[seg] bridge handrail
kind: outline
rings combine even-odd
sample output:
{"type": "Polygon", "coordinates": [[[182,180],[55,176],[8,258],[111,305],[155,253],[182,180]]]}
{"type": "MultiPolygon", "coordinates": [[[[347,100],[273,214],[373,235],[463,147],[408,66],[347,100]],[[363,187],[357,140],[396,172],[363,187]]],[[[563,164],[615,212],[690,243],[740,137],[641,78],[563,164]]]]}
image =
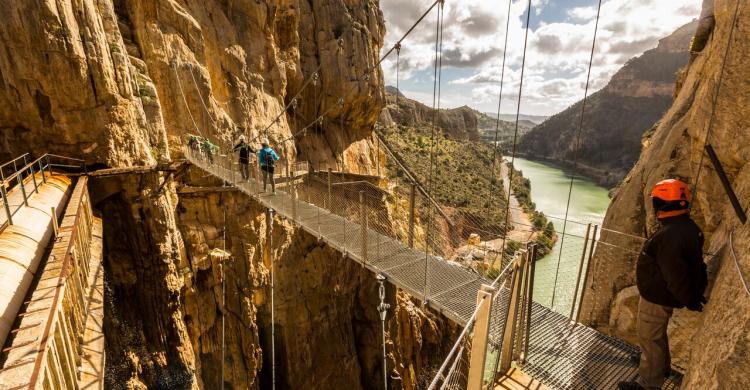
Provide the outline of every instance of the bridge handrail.
{"type": "Polygon", "coordinates": [[[52,168],[69,168],[80,169],[86,174],[86,165],[84,160],[47,153],[28,163],[28,158],[29,153],[26,153],[0,166],[0,201],[4,210],[6,219],[0,225],[0,233],[8,226],[13,224],[13,216],[24,206],[28,205],[28,200],[33,193],[38,193],[41,184],[46,183],[47,179],[52,173],[52,168]],[[17,186],[21,194],[20,204],[15,205],[10,205],[9,191],[17,186]],[[80,163],[77,165],[56,164],[51,162],[49,158],[66,160],[80,163]],[[4,174],[2,168],[9,166],[13,164],[14,171],[7,177],[4,174]],[[33,182],[33,187],[27,191],[26,187],[29,182],[33,182]],[[22,160],[24,164],[20,169],[16,163],[22,160]],[[40,172],[42,183],[38,183],[37,176],[40,172]]]}
{"type": "MultiPolygon", "coordinates": [[[[30,377],[29,388],[34,388],[44,369],[45,357],[50,347],[50,334],[59,326],[58,319],[63,309],[64,300],[79,299],[83,296],[74,296],[75,292],[69,293],[70,277],[78,278],[82,275],[88,275],[89,260],[91,256],[89,244],[91,240],[93,216],[87,186],[88,177],[84,176],[79,179],[70,201],[77,201],[77,204],[71,204],[66,211],[66,218],[62,222],[60,229],[64,229],[70,226],[70,232],[67,237],[67,243],[63,241],[57,241],[65,248],[64,256],[61,262],[61,270],[59,274],[59,280],[55,288],[53,301],[50,306],[44,330],[39,339],[41,340],[37,353],[34,359],[34,367],[30,377]],[[71,268],[77,265],[84,267],[84,272],[76,272],[71,268]],[[71,206],[75,206],[75,215],[67,214],[71,206]],[[73,216],[72,226],[65,220],[73,216]]],[[[77,344],[78,338],[64,332],[69,339],[67,342],[77,344]]],[[[86,288],[87,281],[85,276],[82,280],[78,280],[76,284],[86,288]]],[[[56,343],[51,347],[57,347],[56,343]]],[[[76,322],[82,324],[81,320],[76,322]]]]}

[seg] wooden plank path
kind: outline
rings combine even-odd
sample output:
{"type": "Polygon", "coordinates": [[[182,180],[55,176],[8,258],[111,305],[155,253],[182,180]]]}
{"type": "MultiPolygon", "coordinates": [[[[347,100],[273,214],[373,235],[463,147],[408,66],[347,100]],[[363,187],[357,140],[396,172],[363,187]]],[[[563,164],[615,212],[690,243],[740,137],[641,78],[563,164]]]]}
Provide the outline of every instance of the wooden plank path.
{"type": "MultiPolygon", "coordinates": [[[[230,163],[216,162],[212,164],[186,150],[185,155],[192,164],[233,186],[283,217],[297,224],[303,229],[373,272],[385,276],[387,280],[461,326],[465,326],[475,309],[477,293],[482,285],[492,283],[471,270],[416,249],[410,248],[402,242],[367,225],[367,219],[347,218],[297,198],[284,191],[264,192],[260,183],[252,179],[240,180],[239,173],[226,168],[230,163]]],[[[529,341],[529,355],[523,365],[524,372],[552,389],[615,389],[618,381],[636,378],[639,348],[580,324],[573,323],[565,316],[535,302],[531,308],[532,317],[529,341]]],[[[490,342],[496,348],[501,342],[510,292],[506,289],[501,289],[492,310],[490,330],[490,342]]],[[[662,388],[675,389],[675,384],[672,377],[662,388]]],[[[343,209],[356,209],[356,202],[343,205],[343,209]]]]}

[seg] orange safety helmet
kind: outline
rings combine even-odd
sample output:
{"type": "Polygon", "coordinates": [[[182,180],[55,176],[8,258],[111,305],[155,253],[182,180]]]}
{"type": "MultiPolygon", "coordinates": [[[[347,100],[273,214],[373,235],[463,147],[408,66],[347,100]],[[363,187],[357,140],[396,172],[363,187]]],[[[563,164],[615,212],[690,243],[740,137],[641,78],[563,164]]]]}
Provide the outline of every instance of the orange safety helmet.
{"type": "Polygon", "coordinates": [[[651,194],[652,202],[658,218],[666,218],[685,214],[689,213],[690,202],[692,199],[688,184],[678,179],[668,179],[658,182],[653,188],[651,194]]]}

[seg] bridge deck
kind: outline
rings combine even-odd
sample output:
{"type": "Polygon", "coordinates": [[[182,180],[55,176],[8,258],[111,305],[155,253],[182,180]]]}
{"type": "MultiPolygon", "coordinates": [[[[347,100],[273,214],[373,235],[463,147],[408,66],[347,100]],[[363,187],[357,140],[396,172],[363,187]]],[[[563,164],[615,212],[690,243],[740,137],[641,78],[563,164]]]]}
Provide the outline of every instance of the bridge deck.
{"type": "MultiPolygon", "coordinates": [[[[240,175],[217,164],[211,164],[198,157],[186,153],[188,160],[205,171],[229,183],[285,218],[293,221],[305,230],[374,272],[383,274],[391,283],[415,297],[426,300],[426,304],[462,326],[469,320],[475,308],[477,292],[482,284],[490,284],[490,281],[469,270],[437,257],[427,255],[422,251],[410,248],[400,241],[383,234],[374,228],[363,229],[360,224],[325,209],[293,197],[286,192],[277,190],[275,194],[263,192],[261,186],[253,179],[236,181],[240,175]],[[366,246],[362,245],[365,238],[366,246]]],[[[532,325],[530,333],[529,354],[522,370],[554,389],[603,389],[616,388],[618,381],[633,379],[637,374],[638,348],[579,324],[571,324],[568,318],[535,302],[532,308],[532,325]]],[[[505,308],[508,304],[510,293],[502,288],[499,298],[493,308],[490,341],[495,345],[499,344],[505,321],[505,308]]],[[[668,381],[663,388],[674,388],[674,382],[668,381]]]]}

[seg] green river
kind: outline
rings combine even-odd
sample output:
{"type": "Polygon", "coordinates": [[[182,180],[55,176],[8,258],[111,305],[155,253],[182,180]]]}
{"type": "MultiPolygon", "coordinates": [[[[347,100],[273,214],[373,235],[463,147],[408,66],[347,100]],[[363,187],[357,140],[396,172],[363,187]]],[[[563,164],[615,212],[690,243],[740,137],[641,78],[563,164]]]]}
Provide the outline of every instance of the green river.
{"type": "Polygon", "coordinates": [[[587,223],[600,224],[610,202],[607,189],[599,186],[587,179],[576,176],[573,186],[564,241],[560,233],[562,233],[571,177],[570,172],[549,164],[524,159],[516,157],[515,166],[531,183],[531,194],[538,211],[543,212],[554,225],[558,235],[558,240],[551,253],[537,262],[536,267],[534,287],[534,300],[565,314],[569,313],[573,300],[577,274],[582,252],[587,223]],[[555,277],[559,258],[559,267],[555,289],[555,277]],[[554,289],[554,306],[552,303],[554,289]]]}

